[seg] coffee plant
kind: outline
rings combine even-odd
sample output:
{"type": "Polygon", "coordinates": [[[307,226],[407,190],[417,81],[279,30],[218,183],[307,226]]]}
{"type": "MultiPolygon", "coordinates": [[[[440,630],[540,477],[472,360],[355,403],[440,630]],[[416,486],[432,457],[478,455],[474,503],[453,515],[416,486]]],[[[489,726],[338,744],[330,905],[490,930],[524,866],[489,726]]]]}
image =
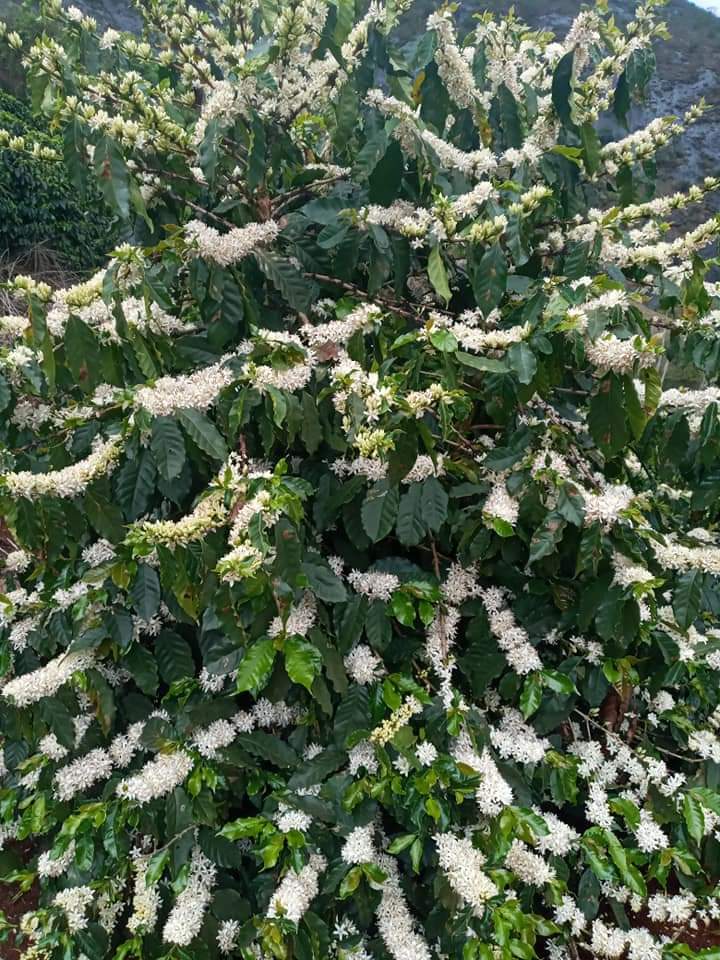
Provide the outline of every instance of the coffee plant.
{"type": "MultiPolygon", "coordinates": [[[[15,931],[27,958],[38,960],[212,960],[221,956],[283,960],[529,960],[717,958],[720,864],[720,534],[720,285],[712,279],[718,217],[682,233],[672,217],[720,187],[716,177],[671,196],[655,196],[653,178],[664,147],[705,111],[702,103],[608,143],[596,131],[611,111],[621,123],[647,88],[663,31],[658,0],[647,0],[621,28],[604,4],[581,10],[563,40],[508,17],[478,16],[464,40],[447,5],[404,43],[414,13],[405,0],[223,0],[201,11],[178,0],[147,0],[143,36],[98,31],[91,17],[52,0],[43,12],[56,38],[5,38],[22,52],[33,97],[63,136],[65,158],[100,188],[131,236],[90,280],[62,290],[20,275],[8,286],[28,311],[0,318],[0,484],[5,584],[0,635],[1,839],[24,852],[2,878],[40,898],[15,931]],[[678,369],[693,371],[693,389],[671,384],[678,369]]],[[[2,134],[4,145],[26,154],[43,148],[2,134]]]]}

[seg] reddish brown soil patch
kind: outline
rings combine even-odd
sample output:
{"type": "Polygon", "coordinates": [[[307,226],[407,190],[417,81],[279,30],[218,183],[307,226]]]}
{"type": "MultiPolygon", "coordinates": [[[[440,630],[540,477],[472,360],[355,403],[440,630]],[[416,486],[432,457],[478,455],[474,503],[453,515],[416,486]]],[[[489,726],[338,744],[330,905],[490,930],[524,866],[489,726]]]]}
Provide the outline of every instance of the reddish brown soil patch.
{"type": "MultiPolygon", "coordinates": [[[[35,884],[28,892],[21,893],[12,885],[0,884],[0,908],[9,923],[17,924],[24,913],[34,910],[38,903],[38,890],[35,884]]],[[[0,944],[0,960],[18,960],[21,956],[21,949],[15,946],[15,935],[11,932],[10,937],[0,944]]],[[[31,844],[27,843],[7,844],[7,849],[17,854],[21,861],[28,861],[33,854],[31,844]]]]}
{"type": "Polygon", "coordinates": [[[720,946],[720,926],[716,923],[709,925],[699,925],[697,929],[693,929],[683,926],[654,922],[645,917],[641,917],[638,924],[645,927],[656,937],[668,937],[676,944],[685,944],[695,951],[720,946]]]}

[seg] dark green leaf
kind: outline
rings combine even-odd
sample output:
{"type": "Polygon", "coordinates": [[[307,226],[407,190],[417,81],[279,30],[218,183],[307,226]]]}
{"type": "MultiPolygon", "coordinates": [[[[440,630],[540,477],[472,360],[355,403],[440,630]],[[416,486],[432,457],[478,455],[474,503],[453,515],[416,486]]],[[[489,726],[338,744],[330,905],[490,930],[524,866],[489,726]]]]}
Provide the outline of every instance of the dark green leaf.
{"type": "Polygon", "coordinates": [[[198,410],[191,408],[184,408],[177,411],[177,418],[186,431],[188,435],[201,450],[216,460],[226,460],[228,452],[226,444],[221,434],[209,418],[198,410]]]}
{"type": "Polygon", "coordinates": [[[391,485],[386,481],[379,481],[369,490],[361,508],[361,515],[363,527],[372,541],[376,542],[387,536],[394,524],[397,516],[400,498],[398,488],[391,485]]]}
{"type": "Polygon", "coordinates": [[[153,420],[151,442],[151,447],[160,475],[169,482],[176,478],[181,473],[185,460],[185,443],[182,433],[174,419],[169,417],[159,417],[153,420]]]}
{"type": "Polygon", "coordinates": [[[135,608],[142,619],[149,620],[157,613],[160,604],[161,592],[159,579],[155,570],[146,563],[140,563],[130,593],[135,608]]]}
{"type": "Polygon", "coordinates": [[[175,632],[164,629],[159,635],[155,643],[155,649],[160,675],[165,682],[169,684],[177,680],[194,676],[195,666],[190,648],[187,642],[175,632]]]}

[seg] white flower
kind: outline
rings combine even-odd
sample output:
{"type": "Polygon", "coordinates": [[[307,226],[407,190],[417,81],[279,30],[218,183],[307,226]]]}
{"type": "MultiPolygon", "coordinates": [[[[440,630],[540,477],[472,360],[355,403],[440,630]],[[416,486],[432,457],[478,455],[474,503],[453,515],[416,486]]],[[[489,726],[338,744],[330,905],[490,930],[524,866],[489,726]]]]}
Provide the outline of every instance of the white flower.
{"type": "Polygon", "coordinates": [[[649,811],[644,809],[640,811],[640,822],[635,832],[636,839],[639,849],[646,853],[650,853],[667,848],[670,844],[667,836],[654,820],[649,811]]]}
{"type": "Polygon", "coordinates": [[[206,910],[212,898],[212,889],[216,881],[216,867],[202,852],[198,846],[193,848],[190,864],[190,870],[186,886],[178,897],[168,917],[163,930],[163,941],[187,947],[200,931],[206,910]]]}
{"type": "Polygon", "coordinates": [[[429,766],[433,764],[439,755],[436,748],[430,741],[423,741],[416,747],[416,756],[419,763],[424,766],[429,766]]]}
{"type": "Polygon", "coordinates": [[[571,896],[564,895],[559,906],[556,906],[554,916],[555,922],[559,924],[567,924],[570,928],[570,932],[573,937],[578,937],[587,925],[587,920],[585,916],[571,896]]]}
{"type": "Polygon", "coordinates": [[[379,766],[373,747],[368,741],[362,741],[350,749],[349,754],[349,772],[354,777],[363,767],[371,776],[377,773],[379,766]]]}
{"type": "Polygon", "coordinates": [[[341,852],[341,859],[348,864],[374,863],[377,856],[374,843],[374,828],[371,824],[366,826],[354,828],[345,840],[341,852]]]}
{"type": "Polygon", "coordinates": [[[56,735],[52,732],[42,737],[38,744],[40,751],[49,758],[55,761],[61,760],[67,755],[68,751],[58,740],[56,735]]]}
{"type": "Polygon", "coordinates": [[[120,451],[120,446],[118,440],[110,440],[99,443],[92,453],[85,459],[75,464],[58,470],[35,474],[29,471],[5,474],[2,479],[12,495],[33,500],[43,496],[53,496],[63,498],[72,498],[82,493],[93,480],[112,471],[116,464],[120,451]]]}
{"type": "Polygon", "coordinates": [[[86,650],[73,653],[63,653],[37,670],[19,676],[8,682],[2,689],[2,696],[10,700],[18,707],[23,707],[47,697],[54,696],[58,691],[72,676],[75,672],[87,669],[94,663],[94,655],[86,650]]]}
{"type": "Polygon", "coordinates": [[[138,803],[142,805],[170,793],[185,780],[193,768],[193,760],[184,750],[178,750],[171,753],[162,754],[150,761],[136,774],[121,781],[116,788],[118,796],[138,803]]]}
{"type": "MultiPolygon", "coordinates": [[[[296,708],[290,707],[282,700],[273,703],[266,698],[260,698],[252,709],[252,719],[257,726],[267,728],[287,726],[297,720],[296,708]]],[[[233,720],[238,729],[238,714],[233,720]]]]}
{"type": "Polygon", "coordinates": [[[534,853],[520,840],[514,838],[505,860],[506,866],[516,874],[521,881],[531,885],[542,886],[553,881],[555,877],[555,872],[541,857],[534,853]]]}
{"type": "Polygon", "coordinates": [[[291,609],[286,619],[275,617],[268,629],[268,635],[272,638],[282,635],[291,636],[296,635],[305,637],[315,624],[317,616],[316,603],[315,598],[310,591],[306,591],[298,604],[291,609]]]}
{"type": "Polygon", "coordinates": [[[382,316],[380,308],[368,303],[356,305],[342,320],[334,320],[327,323],[314,326],[307,324],[301,328],[300,333],[303,339],[311,346],[317,346],[325,343],[338,344],[345,344],[358,331],[368,332],[382,316]]]}
{"type": "Polygon", "coordinates": [[[585,510],[584,522],[586,526],[598,521],[606,532],[620,519],[620,512],[626,510],[635,498],[635,493],[629,486],[622,484],[607,484],[600,493],[593,493],[586,491],[582,493],[585,510]]]}
{"type": "Polygon", "coordinates": [[[56,858],[51,858],[51,851],[44,852],[39,856],[37,868],[38,875],[42,878],[57,878],[63,875],[74,860],[75,854],[75,842],[73,839],[70,843],[65,852],[61,854],[56,858]]]}
{"type": "Polygon", "coordinates": [[[483,870],[485,859],[481,852],[474,848],[470,839],[457,837],[450,833],[435,835],[434,840],[438,850],[439,864],[446,875],[450,885],[466,904],[472,907],[476,917],[482,918],[486,908],[486,901],[497,895],[498,890],[495,884],[483,870]]]}
{"type": "Polygon", "coordinates": [[[223,234],[198,220],[192,220],[185,225],[185,232],[189,242],[196,244],[200,256],[213,261],[223,266],[228,266],[245,258],[256,249],[270,243],[278,236],[279,230],[278,224],[271,220],[261,223],[253,223],[243,227],[234,228],[223,234]]]}
{"type": "Polygon", "coordinates": [[[511,708],[504,708],[502,725],[498,727],[490,726],[490,738],[493,745],[503,759],[511,758],[520,763],[539,763],[544,759],[545,753],[552,747],[548,739],[538,737],[533,728],[523,722],[522,716],[518,711],[511,708]]]}
{"type": "Polygon", "coordinates": [[[391,857],[385,855],[378,857],[378,864],[388,876],[383,886],[381,900],[376,912],[378,930],[388,952],[393,960],[431,960],[432,955],[425,941],[415,930],[415,922],[409,910],[397,876],[397,869],[391,857]]]}
{"type": "Polygon", "coordinates": [[[647,344],[641,341],[639,337],[623,341],[613,334],[605,334],[599,339],[586,345],[585,351],[588,359],[600,372],[612,371],[621,374],[631,373],[637,365],[640,369],[652,366],[655,362],[655,354],[650,351],[647,344]]]}
{"type": "Polygon", "coordinates": [[[93,902],[95,895],[92,889],[87,886],[68,887],[54,895],[53,905],[61,909],[65,912],[69,933],[75,933],[87,927],[88,921],[85,912],[88,906],[93,902]]]}
{"type": "Polygon", "coordinates": [[[155,416],[166,416],[187,408],[206,410],[213,405],[221,391],[235,380],[236,376],[225,364],[226,357],[216,363],[186,375],[168,376],[158,379],[153,386],[143,386],[135,393],[135,404],[145,409],[155,416]]]}
{"type": "Polygon", "coordinates": [[[229,954],[234,952],[237,939],[240,929],[240,923],[236,920],[227,920],[220,923],[217,935],[217,942],[219,951],[224,954],[229,954]]]}
{"type": "Polygon", "coordinates": [[[537,848],[540,853],[558,856],[565,856],[572,850],[579,839],[579,834],[575,829],[562,821],[553,812],[536,810],[545,821],[549,831],[545,836],[538,836],[536,844],[537,848]]]}
{"type": "Polygon", "coordinates": [[[32,555],[26,551],[21,549],[17,549],[9,552],[5,557],[4,564],[5,571],[9,573],[22,573],[26,571],[32,562],[32,555]]]}
{"type": "Polygon", "coordinates": [[[96,567],[109,562],[115,558],[115,549],[111,543],[104,539],[100,539],[83,550],[82,555],[82,560],[91,567],[96,567]]]}
{"type": "Polygon", "coordinates": [[[400,587],[400,579],[394,574],[368,571],[364,573],[354,569],[348,576],[348,581],[355,590],[371,599],[377,599],[385,601],[389,601],[394,591],[400,587]]]}
{"type": "Polygon", "coordinates": [[[281,803],[278,812],[275,817],[275,821],[278,828],[282,833],[288,833],[295,830],[305,833],[312,823],[312,817],[303,811],[291,808],[281,803]]]}
{"type": "Polygon", "coordinates": [[[146,881],[146,875],[150,857],[142,855],[139,850],[134,849],[131,853],[135,874],[133,899],[132,904],[133,910],[127,925],[130,932],[134,934],[150,932],[154,929],[157,919],[160,903],[160,897],[156,884],[149,885],[146,881]]]}
{"type": "Polygon", "coordinates": [[[296,924],[300,922],[302,917],[319,891],[319,876],[325,869],[327,864],[325,858],[318,854],[313,854],[307,864],[297,873],[290,871],[285,876],[271,898],[267,913],[268,917],[284,917],[296,924]]]}
{"type": "Polygon", "coordinates": [[[209,759],[214,759],[219,751],[231,744],[237,735],[237,731],[234,725],[228,720],[218,719],[206,727],[198,729],[194,732],[192,740],[193,744],[201,755],[209,759]]]}
{"type": "Polygon", "coordinates": [[[105,780],[111,775],[113,763],[110,754],[102,748],[95,748],[88,753],[74,760],[69,764],[56,772],[54,779],[55,793],[60,801],[68,801],[78,793],[86,791],[98,781],[105,780]]]}
{"type": "Polygon", "coordinates": [[[513,791],[507,782],[500,773],[487,748],[483,750],[482,755],[478,755],[471,743],[468,735],[463,733],[455,742],[452,752],[454,758],[458,764],[463,764],[482,776],[481,782],[476,793],[476,800],[481,813],[489,817],[497,816],[503,810],[513,802],[513,791]]]}
{"type": "Polygon", "coordinates": [[[344,659],[344,664],[349,675],[354,682],[362,685],[366,685],[375,682],[383,673],[382,662],[373,652],[370,647],[364,644],[357,644],[353,649],[344,659]]]}

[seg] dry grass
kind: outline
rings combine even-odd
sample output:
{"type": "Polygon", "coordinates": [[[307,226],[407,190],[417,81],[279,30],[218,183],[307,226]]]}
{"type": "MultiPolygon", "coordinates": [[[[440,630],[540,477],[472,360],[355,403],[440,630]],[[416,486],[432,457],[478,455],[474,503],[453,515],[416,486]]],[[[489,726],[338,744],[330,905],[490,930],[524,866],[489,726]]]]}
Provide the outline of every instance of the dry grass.
{"type": "Polygon", "coordinates": [[[57,254],[45,244],[38,244],[22,256],[12,257],[6,253],[0,255],[0,315],[24,312],[24,306],[12,292],[2,287],[18,275],[28,275],[38,282],[45,282],[54,289],[63,288],[79,282],[82,278],[78,273],[68,268],[57,254]]]}

